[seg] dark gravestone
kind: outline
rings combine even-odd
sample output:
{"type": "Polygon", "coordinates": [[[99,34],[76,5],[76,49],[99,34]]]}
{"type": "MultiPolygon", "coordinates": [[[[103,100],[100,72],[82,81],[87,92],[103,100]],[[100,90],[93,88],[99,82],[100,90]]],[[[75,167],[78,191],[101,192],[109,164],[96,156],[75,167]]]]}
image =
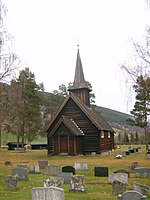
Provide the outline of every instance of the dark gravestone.
{"type": "Polygon", "coordinates": [[[5,161],[5,166],[11,166],[12,165],[11,161],[5,161]]]}
{"type": "Polygon", "coordinates": [[[127,157],[127,155],[130,155],[130,152],[128,151],[125,152],[127,157]]]}
{"type": "Polygon", "coordinates": [[[75,168],[71,166],[65,166],[63,167],[62,168],[62,172],[69,172],[73,174],[74,176],[75,174],[75,168]]]}
{"type": "Polygon", "coordinates": [[[94,175],[97,176],[104,177],[108,177],[108,167],[94,167],[94,175]]]}
{"type": "Polygon", "coordinates": [[[134,149],[130,149],[129,151],[130,153],[134,153],[135,152],[134,149]]]}

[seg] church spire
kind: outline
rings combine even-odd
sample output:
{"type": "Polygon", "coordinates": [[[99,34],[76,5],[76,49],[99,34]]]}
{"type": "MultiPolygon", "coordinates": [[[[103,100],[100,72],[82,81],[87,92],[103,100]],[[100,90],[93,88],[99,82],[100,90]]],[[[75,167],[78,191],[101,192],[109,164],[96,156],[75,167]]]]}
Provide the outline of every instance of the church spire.
{"type": "Polygon", "coordinates": [[[80,56],[79,49],[78,47],[77,57],[76,64],[75,74],[74,79],[74,85],[79,86],[81,84],[85,83],[85,80],[83,70],[80,56]]]}
{"type": "Polygon", "coordinates": [[[89,93],[91,90],[90,86],[89,88],[89,83],[86,81],[85,80],[83,71],[82,64],[79,51],[79,46],[78,44],[77,56],[75,72],[74,80],[73,84],[69,89],[69,91],[77,96],[88,106],[90,106],[90,97],[89,93]]]}

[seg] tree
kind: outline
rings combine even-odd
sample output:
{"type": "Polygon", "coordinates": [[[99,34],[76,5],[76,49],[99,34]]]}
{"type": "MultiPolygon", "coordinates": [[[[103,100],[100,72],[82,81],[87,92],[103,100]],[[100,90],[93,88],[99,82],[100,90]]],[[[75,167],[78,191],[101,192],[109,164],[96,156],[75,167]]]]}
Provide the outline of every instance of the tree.
{"type": "MultiPolygon", "coordinates": [[[[53,94],[58,95],[63,98],[61,99],[64,100],[64,99],[68,94],[68,90],[73,84],[74,83],[70,82],[69,81],[68,86],[67,88],[64,84],[60,85],[58,90],[54,90],[53,93],[53,94]]],[[[90,93],[90,103],[93,104],[95,103],[95,94],[94,93],[90,93]]],[[[87,86],[92,90],[92,86],[90,82],[86,81],[87,86]]]]}
{"type": "Polygon", "coordinates": [[[0,2],[0,82],[7,82],[13,76],[15,72],[19,67],[21,61],[20,60],[17,54],[16,54],[12,52],[13,38],[11,34],[9,33],[4,25],[4,20],[6,16],[7,12],[7,9],[5,4],[1,1],[0,2]]]}
{"type": "Polygon", "coordinates": [[[133,86],[136,94],[136,101],[134,107],[134,108],[131,112],[131,114],[133,114],[135,118],[136,125],[140,127],[144,128],[145,132],[145,136],[146,150],[148,150],[149,136],[148,130],[148,126],[149,118],[148,118],[150,114],[150,77],[146,77],[144,78],[141,74],[141,76],[137,78],[136,84],[133,86]]]}
{"type": "Polygon", "coordinates": [[[39,92],[43,87],[41,89],[40,85],[36,85],[35,78],[34,74],[29,71],[29,68],[25,68],[25,70],[20,71],[19,77],[16,79],[11,81],[11,95],[12,105],[11,103],[12,111],[11,113],[12,117],[11,129],[16,135],[17,133],[17,141],[19,141],[19,137],[23,138],[22,139],[22,145],[23,147],[25,142],[31,141],[35,138],[36,134],[41,128],[42,127],[41,114],[42,96],[39,92]]]}
{"type": "Polygon", "coordinates": [[[9,95],[8,91],[9,86],[4,83],[8,83],[10,79],[14,76],[16,71],[19,67],[21,62],[19,58],[16,54],[12,52],[13,39],[12,35],[8,32],[5,26],[5,18],[7,13],[7,9],[5,4],[0,0],[0,114],[1,112],[0,119],[0,148],[1,146],[1,142],[2,132],[5,128],[5,125],[9,123],[6,122],[9,121],[9,116],[7,111],[8,111],[8,95],[9,95]]]}

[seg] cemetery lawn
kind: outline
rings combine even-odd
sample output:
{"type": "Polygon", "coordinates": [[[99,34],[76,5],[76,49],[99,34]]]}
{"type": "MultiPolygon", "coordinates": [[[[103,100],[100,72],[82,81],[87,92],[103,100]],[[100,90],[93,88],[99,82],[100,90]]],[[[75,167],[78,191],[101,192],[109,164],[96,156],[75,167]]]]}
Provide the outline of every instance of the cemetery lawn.
{"type": "MultiPolygon", "coordinates": [[[[60,188],[63,188],[65,193],[65,200],[117,200],[117,196],[112,196],[112,185],[108,181],[108,177],[98,177],[94,176],[94,166],[104,166],[109,168],[109,174],[110,174],[119,169],[124,169],[128,170],[128,166],[129,166],[134,162],[138,162],[138,167],[150,167],[150,160],[146,160],[145,157],[146,152],[144,146],[143,153],[134,153],[120,159],[116,159],[115,156],[121,152],[127,150],[127,146],[121,146],[121,148],[114,151],[111,155],[99,156],[48,156],[46,150],[29,150],[24,153],[17,153],[14,151],[0,150],[0,200],[32,200],[31,191],[33,187],[43,187],[43,182],[48,176],[44,174],[44,170],[41,170],[41,174],[28,174],[28,180],[22,181],[18,181],[18,190],[8,190],[6,186],[6,180],[5,182],[6,176],[12,175],[10,171],[18,165],[16,164],[27,164],[29,169],[30,164],[36,165],[39,160],[48,160],[49,165],[69,166],[74,166],[74,162],[88,162],[88,170],[84,171],[76,171],[76,174],[80,175],[84,175],[84,179],[85,183],[87,189],[86,192],[73,192],[69,191],[70,187],[67,183],[60,188]],[[5,166],[5,161],[11,161],[13,166],[5,166]]],[[[127,190],[132,189],[131,183],[135,181],[141,184],[150,186],[150,178],[136,178],[134,173],[132,172],[128,181],[127,190]]],[[[147,195],[147,199],[150,200],[150,194],[147,195]]]]}

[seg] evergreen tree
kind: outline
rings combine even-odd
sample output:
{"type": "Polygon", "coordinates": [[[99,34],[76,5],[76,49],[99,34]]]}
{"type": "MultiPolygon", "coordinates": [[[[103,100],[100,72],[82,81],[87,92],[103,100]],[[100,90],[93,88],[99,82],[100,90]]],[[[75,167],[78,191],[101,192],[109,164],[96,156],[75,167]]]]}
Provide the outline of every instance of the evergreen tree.
{"type": "Polygon", "coordinates": [[[22,144],[23,146],[25,142],[31,141],[35,138],[36,134],[40,129],[42,125],[41,120],[41,110],[40,110],[42,102],[42,97],[39,92],[40,88],[40,85],[36,85],[35,78],[34,74],[29,71],[29,68],[25,68],[25,70],[20,71],[19,77],[11,82],[11,89],[12,109],[13,123],[11,124],[12,128],[12,130],[16,133],[18,137],[18,142],[20,136],[22,139],[22,144]]]}
{"type": "Polygon", "coordinates": [[[135,85],[133,86],[136,94],[136,101],[134,107],[134,108],[131,112],[131,114],[133,114],[135,118],[136,124],[138,126],[144,128],[145,132],[145,136],[146,148],[148,150],[149,135],[148,130],[148,118],[150,114],[150,77],[146,77],[145,79],[142,75],[138,77],[135,85]]]}

